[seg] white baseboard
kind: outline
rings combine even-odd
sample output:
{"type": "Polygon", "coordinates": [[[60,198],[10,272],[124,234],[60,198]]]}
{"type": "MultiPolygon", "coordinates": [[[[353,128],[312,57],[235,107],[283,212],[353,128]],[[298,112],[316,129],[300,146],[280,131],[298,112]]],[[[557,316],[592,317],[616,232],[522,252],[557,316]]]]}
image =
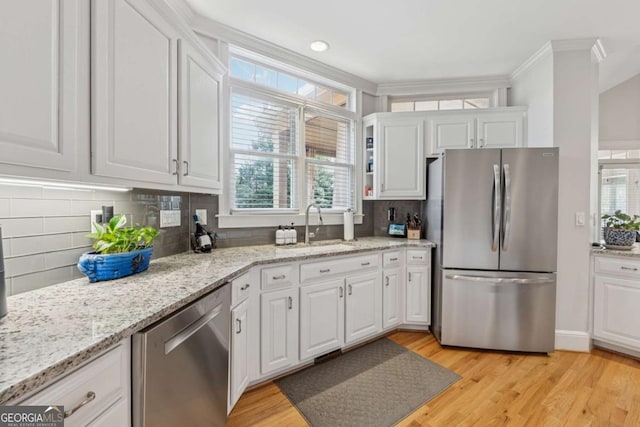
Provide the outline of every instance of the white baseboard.
{"type": "Polygon", "coordinates": [[[567,330],[556,330],[555,335],[555,350],[564,350],[582,352],[590,352],[592,347],[592,342],[590,334],[588,332],[567,330]]]}

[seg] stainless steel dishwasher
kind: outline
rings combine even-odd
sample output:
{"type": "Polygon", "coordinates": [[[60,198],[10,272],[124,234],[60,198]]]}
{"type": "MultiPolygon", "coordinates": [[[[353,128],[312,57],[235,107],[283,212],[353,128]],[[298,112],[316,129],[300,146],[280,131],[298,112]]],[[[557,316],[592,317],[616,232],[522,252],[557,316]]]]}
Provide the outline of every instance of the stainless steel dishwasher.
{"type": "Polygon", "coordinates": [[[133,336],[132,369],[133,426],[137,427],[188,426],[225,426],[227,417],[228,370],[230,323],[230,284],[224,286],[198,300],[170,317],[147,328],[133,336]]]}

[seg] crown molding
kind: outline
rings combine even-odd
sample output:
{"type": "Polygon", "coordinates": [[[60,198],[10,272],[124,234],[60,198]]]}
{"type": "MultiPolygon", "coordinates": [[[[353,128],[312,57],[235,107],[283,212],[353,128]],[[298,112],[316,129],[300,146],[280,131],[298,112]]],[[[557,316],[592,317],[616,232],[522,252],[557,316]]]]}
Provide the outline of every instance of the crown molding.
{"type": "Polygon", "coordinates": [[[217,39],[252,51],[278,61],[312,72],[371,94],[376,94],[377,84],[360,77],[333,67],[316,60],[254,36],[205,17],[196,14],[191,23],[193,30],[201,35],[217,39]]]}
{"type": "Polygon", "coordinates": [[[190,25],[197,14],[193,10],[185,0],[165,0],[168,5],[188,24],[190,25]]]}
{"type": "Polygon", "coordinates": [[[456,93],[487,92],[502,88],[507,88],[511,86],[511,82],[508,76],[489,76],[487,77],[457,78],[439,79],[432,79],[394,82],[382,83],[378,84],[376,95],[380,96],[387,95],[394,96],[417,95],[438,95],[452,93],[456,93]]]}
{"type": "Polygon", "coordinates": [[[543,46],[512,72],[510,77],[512,81],[517,79],[534,66],[548,55],[557,52],[580,51],[590,50],[598,63],[602,62],[607,57],[606,52],[601,40],[598,38],[585,38],[582,39],[553,40],[546,42],[543,46]]]}
{"type": "Polygon", "coordinates": [[[521,76],[536,65],[540,61],[549,55],[553,52],[551,42],[546,42],[545,44],[526,60],[511,73],[510,77],[511,81],[518,79],[521,76]]]}

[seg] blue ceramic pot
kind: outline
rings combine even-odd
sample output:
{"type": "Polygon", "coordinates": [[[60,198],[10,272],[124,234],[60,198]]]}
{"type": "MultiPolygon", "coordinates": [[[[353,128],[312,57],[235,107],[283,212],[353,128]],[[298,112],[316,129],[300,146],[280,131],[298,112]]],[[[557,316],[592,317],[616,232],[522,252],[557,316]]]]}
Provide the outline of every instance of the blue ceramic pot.
{"type": "Polygon", "coordinates": [[[605,227],[603,231],[604,239],[607,245],[624,246],[629,246],[633,245],[636,239],[636,230],[628,230],[605,227]]]}
{"type": "Polygon", "coordinates": [[[89,278],[89,282],[93,282],[116,279],[141,272],[147,270],[154,248],[150,247],[145,249],[125,253],[107,254],[98,254],[94,252],[90,252],[82,254],[77,265],[78,269],[89,278]]]}

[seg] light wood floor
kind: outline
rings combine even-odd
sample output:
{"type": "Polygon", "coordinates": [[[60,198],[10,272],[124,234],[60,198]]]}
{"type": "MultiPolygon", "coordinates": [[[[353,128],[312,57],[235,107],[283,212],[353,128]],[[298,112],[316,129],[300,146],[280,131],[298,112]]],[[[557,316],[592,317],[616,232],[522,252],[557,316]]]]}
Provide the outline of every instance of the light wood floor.
{"type": "MultiPolygon", "coordinates": [[[[404,427],[476,425],[480,426],[519,425],[543,426],[640,426],[640,361],[597,349],[590,354],[558,351],[549,356],[442,348],[432,336],[426,333],[408,332],[395,332],[388,338],[458,373],[462,378],[443,393],[418,409],[397,425],[404,427]]],[[[228,426],[307,426],[306,422],[273,382],[244,394],[230,415],[228,426]]]]}

